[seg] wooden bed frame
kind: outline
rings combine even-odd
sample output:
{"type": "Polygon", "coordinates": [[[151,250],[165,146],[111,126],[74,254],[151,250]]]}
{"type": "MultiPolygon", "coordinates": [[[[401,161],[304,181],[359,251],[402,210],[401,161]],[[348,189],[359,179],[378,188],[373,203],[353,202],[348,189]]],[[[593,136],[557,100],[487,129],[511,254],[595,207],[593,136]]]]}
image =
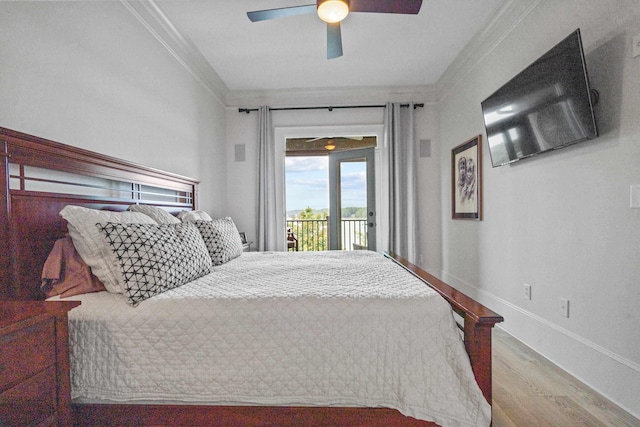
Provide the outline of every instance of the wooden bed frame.
{"type": "MultiPolygon", "coordinates": [[[[2,184],[0,224],[0,300],[42,300],[44,296],[39,289],[41,269],[55,241],[66,233],[66,223],[58,214],[67,203],[91,208],[123,211],[132,203],[162,206],[173,212],[196,208],[198,182],[192,179],[3,128],[0,128],[0,178],[2,184]]],[[[392,409],[378,408],[275,407],[233,406],[87,404],[73,404],[75,420],[79,425],[213,425],[236,426],[314,426],[337,425],[362,426],[428,426],[434,424],[407,417],[392,409]]],[[[444,297],[463,321],[464,340],[476,380],[488,402],[492,403],[491,362],[491,331],[496,323],[503,321],[502,317],[396,254],[384,254],[421,279],[444,297]]]]}

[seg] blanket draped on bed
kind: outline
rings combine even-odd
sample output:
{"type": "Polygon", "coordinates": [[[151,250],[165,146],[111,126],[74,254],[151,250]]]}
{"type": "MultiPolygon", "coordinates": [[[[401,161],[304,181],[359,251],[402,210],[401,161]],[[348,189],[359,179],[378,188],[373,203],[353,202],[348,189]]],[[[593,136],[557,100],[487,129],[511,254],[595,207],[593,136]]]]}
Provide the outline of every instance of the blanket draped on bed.
{"type": "Polygon", "coordinates": [[[370,251],[331,251],[316,253],[291,253],[259,252],[249,253],[218,267],[209,275],[130,307],[122,295],[103,292],[79,296],[82,305],[70,313],[72,397],[77,401],[176,402],[208,404],[300,405],[389,407],[399,409],[403,414],[449,426],[489,426],[491,410],[477,386],[449,305],[429,287],[384,257],[370,251]]]}

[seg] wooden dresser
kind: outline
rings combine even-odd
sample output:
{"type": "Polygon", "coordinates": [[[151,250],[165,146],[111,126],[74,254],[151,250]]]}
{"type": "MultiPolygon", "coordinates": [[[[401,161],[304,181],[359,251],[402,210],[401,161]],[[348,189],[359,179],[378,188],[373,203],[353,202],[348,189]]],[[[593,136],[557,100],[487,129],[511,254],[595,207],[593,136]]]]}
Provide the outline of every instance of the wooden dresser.
{"type": "Polygon", "coordinates": [[[68,321],[67,312],[81,303],[76,301],[54,302],[32,301],[0,301],[0,426],[72,426],[69,367],[68,321]]]}

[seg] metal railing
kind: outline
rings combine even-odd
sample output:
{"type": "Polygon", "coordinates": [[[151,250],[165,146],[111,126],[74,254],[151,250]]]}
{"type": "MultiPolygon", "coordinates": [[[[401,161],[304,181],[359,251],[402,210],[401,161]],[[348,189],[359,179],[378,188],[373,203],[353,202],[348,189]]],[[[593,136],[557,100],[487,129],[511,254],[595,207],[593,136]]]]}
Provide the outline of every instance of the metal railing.
{"type": "MultiPolygon", "coordinates": [[[[329,223],[328,219],[286,219],[286,225],[288,236],[295,235],[296,242],[289,240],[288,250],[309,251],[321,251],[329,249],[329,223]]],[[[340,236],[341,242],[339,248],[345,250],[363,249],[367,247],[367,223],[366,219],[342,219],[340,236]]]]}

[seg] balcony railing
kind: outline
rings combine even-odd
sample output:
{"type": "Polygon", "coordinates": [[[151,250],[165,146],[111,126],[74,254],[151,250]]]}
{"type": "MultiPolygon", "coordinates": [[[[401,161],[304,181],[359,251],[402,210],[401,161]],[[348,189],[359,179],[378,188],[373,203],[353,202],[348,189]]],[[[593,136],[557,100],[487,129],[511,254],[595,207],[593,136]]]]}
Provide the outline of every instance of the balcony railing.
{"type": "MultiPolygon", "coordinates": [[[[297,240],[297,244],[289,244],[288,249],[302,251],[321,251],[329,249],[329,224],[328,219],[287,219],[286,222],[287,231],[293,233],[297,240]]],[[[367,246],[367,223],[366,219],[342,219],[340,225],[341,228],[339,249],[346,250],[365,249],[367,246]]]]}

